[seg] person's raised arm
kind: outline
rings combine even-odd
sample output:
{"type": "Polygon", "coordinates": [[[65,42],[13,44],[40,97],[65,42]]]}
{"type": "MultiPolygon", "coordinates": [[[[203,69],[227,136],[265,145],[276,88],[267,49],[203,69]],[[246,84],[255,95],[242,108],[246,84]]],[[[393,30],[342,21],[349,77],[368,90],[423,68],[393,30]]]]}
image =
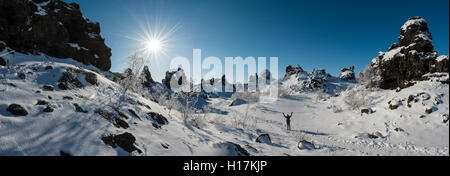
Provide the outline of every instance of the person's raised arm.
{"type": "Polygon", "coordinates": [[[287,116],[283,113],[285,112],[282,113],[285,118],[287,116]]]}
{"type": "Polygon", "coordinates": [[[294,112],[291,112],[290,117],[292,117],[293,113],[294,112]]]}

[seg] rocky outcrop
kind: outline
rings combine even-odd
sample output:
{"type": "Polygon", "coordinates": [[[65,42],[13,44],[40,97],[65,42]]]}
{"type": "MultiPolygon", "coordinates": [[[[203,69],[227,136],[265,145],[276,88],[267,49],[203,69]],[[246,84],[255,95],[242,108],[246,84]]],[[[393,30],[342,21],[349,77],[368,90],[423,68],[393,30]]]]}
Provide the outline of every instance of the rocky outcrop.
{"type": "Polygon", "coordinates": [[[401,34],[399,38],[399,44],[394,43],[390,48],[388,52],[380,52],[378,56],[372,60],[371,65],[368,70],[374,70],[375,75],[373,76],[379,77],[379,81],[374,85],[383,89],[395,89],[399,87],[402,88],[410,86],[410,81],[419,80],[423,80],[423,75],[428,73],[441,72],[448,72],[448,56],[440,56],[438,57],[433,45],[431,33],[429,31],[427,23],[422,17],[411,17],[401,28],[401,34]]]}
{"type": "Polygon", "coordinates": [[[300,65],[297,65],[295,68],[290,65],[289,64],[286,68],[286,73],[284,77],[284,79],[285,79],[293,75],[298,75],[300,73],[306,73],[302,68],[300,65]]]}
{"type": "Polygon", "coordinates": [[[79,5],[75,3],[68,3],[58,0],[2,0],[0,3],[0,41],[5,42],[8,47],[17,51],[25,53],[34,53],[41,52],[53,57],[60,58],[72,58],[87,65],[92,65],[102,70],[109,70],[111,66],[111,49],[106,46],[103,39],[100,35],[100,27],[99,23],[90,21],[82,15],[79,5]]]}
{"type": "Polygon", "coordinates": [[[185,74],[183,69],[179,68],[178,67],[177,71],[167,71],[165,77],[162,81],[163,84],[169,89],[178,89],[183,87],[186,83],[187,78],[185,74]],[[172,87],[171,85],[175,85],[177,87],[172,87]]]}
{"type": "Polygon", "coordinates": [[[350,66],[349,68],[344,68],[342,69],[340,74],[339,77],[340,79],[345,80],[355,80],[354,66],[350,66]]]}
{"type": "Polygon", "coordinates": [[[150,87],[151,83],[152,84],[156,82],[153,80],[150,72],[148,66],[144,66],[142,73],[143,79],[143,84],[148,87],[150,87]]]}

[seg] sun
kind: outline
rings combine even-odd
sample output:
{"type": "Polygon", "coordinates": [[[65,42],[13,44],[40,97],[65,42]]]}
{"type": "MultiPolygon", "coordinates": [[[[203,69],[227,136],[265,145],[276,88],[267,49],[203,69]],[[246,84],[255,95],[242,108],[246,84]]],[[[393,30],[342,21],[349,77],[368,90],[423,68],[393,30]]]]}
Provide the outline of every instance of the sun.
{"type": "Polygon", "coordinates": [[[156,39],[149,39],[149,40],[145,42],[145,46],[147,51],[154,53],[157,53],[161,51],[162,47],[162,42],[160,40],[156,39]]]}

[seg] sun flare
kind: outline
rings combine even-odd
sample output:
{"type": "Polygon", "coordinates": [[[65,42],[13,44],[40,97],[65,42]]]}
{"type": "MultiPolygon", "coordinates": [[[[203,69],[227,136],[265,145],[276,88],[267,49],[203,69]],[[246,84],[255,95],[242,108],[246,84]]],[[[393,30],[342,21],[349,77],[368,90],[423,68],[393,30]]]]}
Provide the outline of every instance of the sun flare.
{"type": "Polygon", "coordinates": [[[146,51],[147,50],[154,53],[160,52],[162,48],[162,44],[160,40],[156,39],[151,39],[145,42],[146,51]]]}

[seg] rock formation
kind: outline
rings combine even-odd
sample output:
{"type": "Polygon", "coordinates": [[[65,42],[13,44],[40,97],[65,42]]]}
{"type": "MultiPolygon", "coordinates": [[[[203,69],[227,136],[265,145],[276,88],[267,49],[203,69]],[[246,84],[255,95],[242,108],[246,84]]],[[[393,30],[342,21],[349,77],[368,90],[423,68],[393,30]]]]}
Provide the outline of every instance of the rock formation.
{"type": "Polygon", "coordinates": [[[100,35],[100,27],[99,23],[91,21],[83,16],[81,12],[78,4],[74,3],[69,4],[59,0],[2,0],[0,3],[0,41],[2,41],[10,48],[19,52],[35,54],[41,52],[47,55],[58,58],[71,58],[87,65],[92,65],[104,71],[109,70],[111,66],[111,49],[106,46],[103,39],[100,35]]]}
{"type": "Polygon", "coordinates": [[[431,33],[429,31],[426,21],[420,17],[411,17],[401,28],[401,34],[399,38],[399,44],[395,43],[391,45],[388,52],[380,52],[378,56],[373,59],[369,69],[375,70],[376,76],[379,80],[375,86],[385,89],[395,89],[399,87],[402,88],[407,87],[411,85],[410,81],[419,80],[424,80],[423,75],[428,73],[441,72],[448,72],[448,56],[440,56],[438,57],[433,45],[431,33]]]}

